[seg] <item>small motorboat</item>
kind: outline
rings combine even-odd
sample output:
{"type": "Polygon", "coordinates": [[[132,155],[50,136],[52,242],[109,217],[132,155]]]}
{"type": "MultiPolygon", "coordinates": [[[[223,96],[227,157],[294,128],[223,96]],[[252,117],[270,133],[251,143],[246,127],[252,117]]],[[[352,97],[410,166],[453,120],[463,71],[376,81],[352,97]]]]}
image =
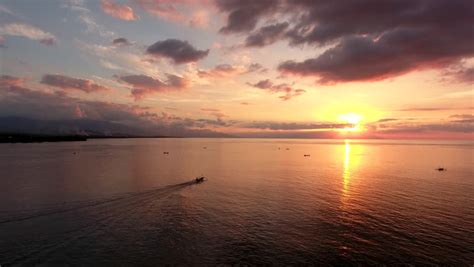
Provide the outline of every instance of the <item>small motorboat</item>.
{"type": "Polygon", "coordinates": [[[443,172],[441,171],[445,171],[448,169],[441,167],[440,167],[436,169],[438,171],[443,172]]]}
{"type": "Polygon", "coordinates": [[[196,183],[200,183],[204,182],[205,177],[203,176],[199,177],[196,177],[195,180],[196,183]]]}
{"type": "Polygon", "coordinates": [[[162,153],[168,155],[170,153],[168,152],[167,153],[166,151],[162,153]]]}
{"type": "Polygon", "coordinates": [[[310,157],[312,155],[308,154],[304,154],[304,157],[310,157]]]}

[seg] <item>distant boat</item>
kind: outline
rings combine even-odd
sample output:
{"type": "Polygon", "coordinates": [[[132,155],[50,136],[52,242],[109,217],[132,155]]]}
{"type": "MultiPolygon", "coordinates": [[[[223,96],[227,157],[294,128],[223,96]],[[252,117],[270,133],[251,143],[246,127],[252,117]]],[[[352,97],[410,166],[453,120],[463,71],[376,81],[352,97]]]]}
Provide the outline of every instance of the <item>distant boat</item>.
{"type": "Polygon", "coordinates": [[[443,172],[441,171],[445,171],[448,169],[441,167],[440,167],[436,169],[438,171],[443,172]]]}
{"type": "Polygon", "coordinates": [[[204,182],[204,178],[206,177],[202,176],[200,177],[196,177],[195,180],[196,183],[200,183],[204,182]]]}
{"type": "Polygon", "coordinates": [[[169,154],[169,152],[163,152],[163,154],[169,154]]]}
{"type": "Polygon", "coordinates": [[[304,157],[310,157],[312,155],[308,154],[304,154],[304,157]]]}

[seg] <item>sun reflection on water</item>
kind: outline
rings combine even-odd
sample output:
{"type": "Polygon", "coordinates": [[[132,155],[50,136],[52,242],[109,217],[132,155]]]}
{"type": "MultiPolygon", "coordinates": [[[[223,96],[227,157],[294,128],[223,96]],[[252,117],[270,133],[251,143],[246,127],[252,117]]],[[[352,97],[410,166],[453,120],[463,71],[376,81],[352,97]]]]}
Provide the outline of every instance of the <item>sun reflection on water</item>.
{"type": "Polygon", "coordinates": [[[353,193],[355,187],[359,181],[357,181],[355,172],[356,172],[360,164],[362,159],[363,145],[355,143],[355,145],[350,139],[346,139],[344,143],[345,144],[344,149],[344,161],[342,179],[342,194],[344,198],[348,198],[349,194],[353,193]]]}
{"type": "Polygon", "coordinates": [[[343,182],[343,194],[345,195],[348,193],[348,189],[350,180],[350,157],[351,151],[350,140],[346,139],[345,142],[345,154],[344,163],[343,182]]]}

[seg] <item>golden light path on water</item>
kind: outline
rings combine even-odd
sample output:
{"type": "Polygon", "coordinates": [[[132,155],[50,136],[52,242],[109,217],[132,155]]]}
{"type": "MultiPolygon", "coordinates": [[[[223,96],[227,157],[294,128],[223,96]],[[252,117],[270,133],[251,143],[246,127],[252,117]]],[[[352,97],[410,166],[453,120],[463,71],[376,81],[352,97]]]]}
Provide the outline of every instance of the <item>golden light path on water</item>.
{"type": "Polygon", "coordinates": [[[343,194],[347,196],[348,190],[350,179],[350,152],[351,154],[350,140],[346,139],[345,142],[345,154],[344,163],[343,182],[343,194]]]}
{"type": "Polygon", "coordinates": [[[350,198],[350,193],[354,190],[354,186],[361,181],[357,181],[357,175],[354,175],[362,160],[364,147],[360,144],[354,143],[351,144],[352,141],[349,139],[345,139],[344,144],[344,161],[342,179],[342,195],[344,199],[350,198]]]}

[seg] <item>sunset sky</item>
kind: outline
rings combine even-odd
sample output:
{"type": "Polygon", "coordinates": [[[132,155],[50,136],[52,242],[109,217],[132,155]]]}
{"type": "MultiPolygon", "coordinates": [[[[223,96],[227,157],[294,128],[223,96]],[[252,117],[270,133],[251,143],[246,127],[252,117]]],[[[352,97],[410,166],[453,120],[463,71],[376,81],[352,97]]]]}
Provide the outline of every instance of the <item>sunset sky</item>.
{"type": "Polygon", "coordinates": [[[473,99],[474,56],[474,6],[470,0],[363,0],[355,1],[305,0],[90,0],[1,0],[0,8],[0,117],[55,121],[69,120],[95,122],[107,133],[133,133],[150,135],[335,138],[435,138],[472,139],[474,131],[473,99]]]}

